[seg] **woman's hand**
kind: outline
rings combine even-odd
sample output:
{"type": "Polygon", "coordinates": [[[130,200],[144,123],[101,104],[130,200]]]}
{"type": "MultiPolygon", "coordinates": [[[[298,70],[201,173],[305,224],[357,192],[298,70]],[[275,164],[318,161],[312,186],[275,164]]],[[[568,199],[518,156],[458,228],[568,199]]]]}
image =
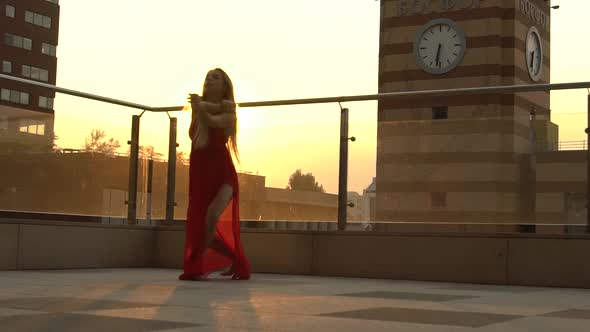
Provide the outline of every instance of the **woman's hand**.
{"type": "Polygon", "coordinates": [[[229,100],[224,100],[221,102],[221,106],[222,112],[235,113],[236,104],[229,100]]]}
{"type": "Polygon", "coordinates": [[[189,94],[189,96],[187,99],[191,105],[192,110],[195,111],[200,103],[201,101],[201,97],[197,94],[189,94]]]}

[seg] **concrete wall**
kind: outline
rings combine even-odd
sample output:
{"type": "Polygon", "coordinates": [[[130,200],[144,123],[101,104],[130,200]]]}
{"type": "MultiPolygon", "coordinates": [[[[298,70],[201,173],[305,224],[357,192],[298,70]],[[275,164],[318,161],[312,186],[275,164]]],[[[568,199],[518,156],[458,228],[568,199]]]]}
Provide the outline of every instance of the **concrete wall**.
{"type": "Polygon", "coordinates": [[[87,224],[83,223],[4,221],[0,226],[0,270],[96,268],[139,267],[153,267],[153,256],[155,233],[154,229],[113,225],[87,224]]]}
{"type": "MultiPolygon", "coordinates": [[[[584,258],[590,251],[590,235],[572,235],[514,234],[485,235],[450,233],[377,233],[349,232],[345,234],[336,232],[260,231],[245,231],[242,235],[245,250],[254,271],[260,273],[294,274],[434,281],[516,285],[590,288],[590,260],[584,258]]],[[[158,228],[156,236],[157,249],[154,264],[158,267],[182,269],[183,228],[158,228]]]]}
{"type": "MultiPolygon", "coordinates": [[[[483,235],[456,232],[436,233],[432,231],[398,233],[334,232],[247,230],[241,235],[254,272],[270,273],[376,278],[476,283],[590,288],[590,261],[587,256],[590,251],[590,235],[499,234],[483,235]]],[[[14,220],[0,223],[0,270],[142,267],[152,267],[181,269],[184,241],[184,227],[135,227],[79,223],[18,221],[14,220]]]]}
{"type": "Polygon", "coordinates": [[[537,200],[536,205],[537,215],[536,222],[540,224],[545,223],[586,223],[586,196],[587,188],[586,184],[587,172],[587,151],[554,151],[552,152],[537,153],[537,169],[536,173],[537,183],[537,200]]]}

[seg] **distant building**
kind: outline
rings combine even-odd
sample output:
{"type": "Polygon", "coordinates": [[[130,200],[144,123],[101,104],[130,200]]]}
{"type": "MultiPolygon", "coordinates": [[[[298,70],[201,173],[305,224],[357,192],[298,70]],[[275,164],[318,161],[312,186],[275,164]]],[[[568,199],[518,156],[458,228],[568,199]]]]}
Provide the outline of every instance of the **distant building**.
{"type": "MultiPolygon", "coordinates": [[[[127,216],[128,180],[129,158],[125,156],[76,151],[72,153],[0,153],[0,164],[2,168],[0,175],[0,210],[10,210],[122,217],[127,216]]],[[[244,220],[280,220],[335,221],[337,214],[337,195],[310,191],[294,191],[285,189],[265,187],[265,176],[241,172],[238,174],[240,202],[240,217],[244,220]]],[[[153,219],[161,219],[165,217],[167,163],[162,161],[154,161],[154,176],[152,181],[151,214],[153,219]]],[[[187,164],[178,164],[176,172],[176,205],[174,217],[181,220],[185,220],[188,204],[188,182],[189,168],[187,164]]],[[[146,191],[147,185],[147,161],[140,158],[138,167],[142,176],[138,176],[137,210],[138,219],[146,216],[147,201],[146,191]]]]}
{"type": "Polygon", "coordinates": [[[315,221],[335,221],[337,218],[338,195],[311,191],[297,191],[286,189],[266,187],[265,191],[266,193],[263,199],[263,207],[259,219],[262,220],[292,220],[315,221]]]}
{"type": "MultiPolygon", "coordinates": [[[[0,45],[0,60],[2,64],[2,74],[8,75],[55,85],[56,81],[57,65],[56,50],[58,43],[60,7],[57,0],[0,0],[0,34],[2,38],[0,45]]],[[[54,100],[55,94],[52,90],[21,83],[0,79],[0,150],[45,150],[50,149],[52,145],[54,122],[54,100]]]]}
{"type": "Polygon", "coordinates": [[[361,217],[363,221],[376,221],[376,196],[377,192],[376,183],[376,179],[374,176],[371,183],[363,192],[362,201],[362,217],[361,217]]]}
{"type": "Polygon", "coordinates": [[[347,207],[347,221],[359,221],[363,220],[363,196],[356,192],[348,192],[348,198],[347,200],[349,204],[351,203],[354,205],[347,207]]]}

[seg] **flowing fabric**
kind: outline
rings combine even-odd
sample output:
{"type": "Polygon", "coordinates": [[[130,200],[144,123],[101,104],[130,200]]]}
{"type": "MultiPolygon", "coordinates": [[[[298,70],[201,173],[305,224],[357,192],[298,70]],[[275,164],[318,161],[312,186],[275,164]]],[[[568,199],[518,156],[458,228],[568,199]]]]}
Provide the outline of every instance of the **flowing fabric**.
{"type": "Polygon", "coordinates": [[[189,203],[188,207],[185,237],[184,264],[184,272],[178,279],[189,280],[204,277],[213,272],[218,271],[233,264],[233,279],[250,279],[250,265],[244,254],[240,237],[239,200],[239,188],[237,174],[229,151],[225,143],[228,139],[221,128],[209,128],[209,141],[206,147],[192,150],[190,158],[189,177],[189,203]],[[203,249],[205,245],[206,225],[206,217],[209,206],[224,183],[230,185],[233,190],[232,199],[221,215],[217,227],[213,242],[203,256],[203,249]]]}

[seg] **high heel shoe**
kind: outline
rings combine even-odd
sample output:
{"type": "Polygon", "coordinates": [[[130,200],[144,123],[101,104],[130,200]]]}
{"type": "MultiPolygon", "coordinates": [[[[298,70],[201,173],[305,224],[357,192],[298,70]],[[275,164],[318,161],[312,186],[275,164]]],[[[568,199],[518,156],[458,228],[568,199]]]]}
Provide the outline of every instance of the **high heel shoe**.
{"type": "Polygon", "coordinates": [[[193,275],[181,274],[178,279],[184,281],[208,281],[208,280],[207,276],[195,275],[193,275]]]}
{"type": "Polygon", "coordinates": [[[233,276],[235,272],[235,270],[233,264],[227,269],[227,270],[221,273],[221,276],[233,276]]]}

